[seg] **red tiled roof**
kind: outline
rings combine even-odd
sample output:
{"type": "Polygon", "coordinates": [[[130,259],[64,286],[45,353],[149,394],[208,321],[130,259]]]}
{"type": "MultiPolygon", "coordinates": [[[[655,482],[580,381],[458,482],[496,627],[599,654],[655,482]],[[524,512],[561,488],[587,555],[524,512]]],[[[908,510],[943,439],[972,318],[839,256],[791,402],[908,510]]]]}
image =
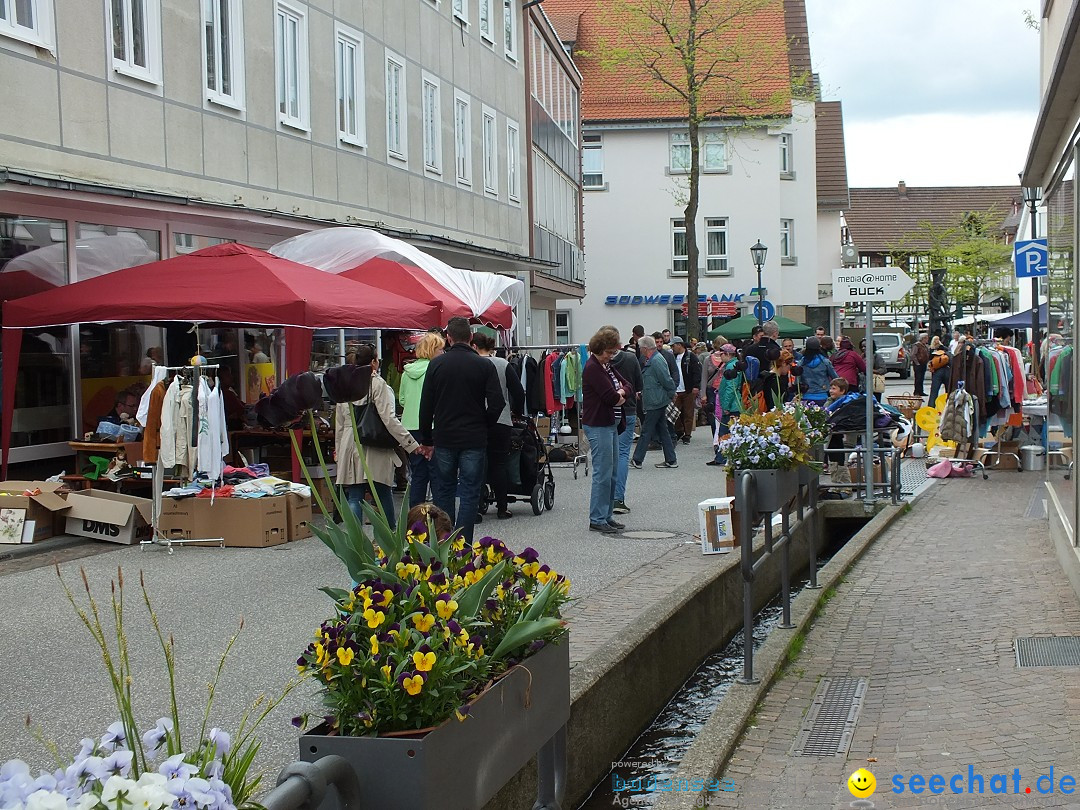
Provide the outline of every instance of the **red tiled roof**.
{"type": "Polygon", "coordinates": [[[846,169],[846,156],[844,136],[842,106],[840,100],[816,103],[816,157],[817,179],[817,205],[819,211],[838,211],[847,209],[851,206],[846,169]]]}
{"type": "MultiPolygon", "coordinates": [[[[603,0],[545,0],[543,8],[564,41],[574,41],[574,60],[583,76],[582,117],[585,121],[667,120],[686,118],[686,104],[676,92],[647,74],[644,68],[624,61],[611,67],[600,63],[603,48],[629,44],[628,25],[619,21],[610,3],[603,0]],[[576,35],[570,21],[578,19],[576,35]]],[[[744,54],[741,60],[722,67],[735,81],[712,84],[715,91],[708,100],[710,111],[719,110],[718,117],[790,115],[790,83],[794,62],[801,71],[809,67],[809,52],[805,37],[805,10],[802,0],[785,0],[794,6],[786,11],[784,0],[761,3],[757,0],[740,0],[757,9],[725,27],[718,40],[719,47],[710,47],[711,54],[723,49],[744,54]],[[801,13],[803,35],[788,53],[789,26],[796,30],[801,13]]],[[[677,79],[684,72],[667,50],[659,46],[665,75],[677,79]]],[[[645,41],[659,41],[659,34],[650,34],[645,41]]],[[[683,3],[674,3],[675,10],[684,9],[683,3]]]]}
{"type": "Polygon", "coordinates": [[[897,187],[881,188],[850,188],[850,206],[844,210],[844,217],[852,240],[860,253],[883,252],[899,249],[915,251],[930,250],[933,246],[921,223],[927,222],[939,230],[958,226],[964,213],[993,211],[996,216],[992,226],[996,233],[1004,234],[1010,221],[1014,231],[1016,207],[1023,204],[1020,186],[925,187],[919,188],[907,187],[901,182],[897,187]]]}

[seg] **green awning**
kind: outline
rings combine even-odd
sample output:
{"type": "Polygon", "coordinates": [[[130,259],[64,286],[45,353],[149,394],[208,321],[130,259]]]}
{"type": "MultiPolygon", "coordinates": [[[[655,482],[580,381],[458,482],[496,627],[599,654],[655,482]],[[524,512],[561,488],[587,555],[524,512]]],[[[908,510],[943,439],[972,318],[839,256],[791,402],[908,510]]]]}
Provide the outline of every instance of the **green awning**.
{"type": "MultiPolygon", "coordinates": [[[[759,323],[754,315],[745,315],[734,319],[708,332],[708,336],[710,340],[721,334],[729,339],[748,339],[751,335],[751,329],[759,323]]],[[[814,328],[807,325],[782,316],[777,316],[772,319],[778,326],[780,330],[780,337],[789,338],[808,337],[814,333],[814,328]]]]}

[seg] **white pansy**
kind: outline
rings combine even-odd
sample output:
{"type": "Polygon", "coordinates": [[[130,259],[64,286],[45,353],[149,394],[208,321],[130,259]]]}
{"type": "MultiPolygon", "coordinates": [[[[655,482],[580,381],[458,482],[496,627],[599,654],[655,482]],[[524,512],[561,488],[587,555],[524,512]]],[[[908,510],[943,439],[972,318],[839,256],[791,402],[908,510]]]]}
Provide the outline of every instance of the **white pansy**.
{"type": "Polygon", "coordinates": [[[52,791],[44,790],[38,790],[28,796],[25,805],[25,810],[67,810],[67,802],[66,798],[63,794],[52,791]]]}

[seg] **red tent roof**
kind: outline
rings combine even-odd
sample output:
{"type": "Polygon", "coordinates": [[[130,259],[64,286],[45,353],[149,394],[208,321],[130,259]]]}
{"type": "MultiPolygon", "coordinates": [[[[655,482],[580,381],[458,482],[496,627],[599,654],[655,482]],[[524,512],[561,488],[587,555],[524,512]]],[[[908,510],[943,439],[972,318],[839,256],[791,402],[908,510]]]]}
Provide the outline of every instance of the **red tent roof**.
{"type": "Polygon", "coordinates": [[[132,267],[3,303],[3,327],[41,327],[83,322],[156,321],[226,322],[314,328],[347,327],[424,329],[438,324],[439,314],[435,304],[403,296],[357,281],[343,278],[237,243],[225,243],[162,261],[132,267]]]}

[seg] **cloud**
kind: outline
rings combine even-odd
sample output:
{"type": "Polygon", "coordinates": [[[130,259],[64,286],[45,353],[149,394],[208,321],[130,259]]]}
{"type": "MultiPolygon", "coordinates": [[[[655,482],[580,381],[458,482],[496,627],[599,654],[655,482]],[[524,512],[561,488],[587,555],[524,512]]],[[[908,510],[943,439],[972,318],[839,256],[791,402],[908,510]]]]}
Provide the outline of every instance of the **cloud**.
{"type": "Polygon", "coordinates": [[[1018,185],[1018,171],[1023,168],[1035,123],[1035,113],[989,112],[975,115],[947,114],[903,115],[867,122],[844,121],[849,185],[853,187],[878,187],[893,186],[902,179],[911,186],[1018,185]]]}

